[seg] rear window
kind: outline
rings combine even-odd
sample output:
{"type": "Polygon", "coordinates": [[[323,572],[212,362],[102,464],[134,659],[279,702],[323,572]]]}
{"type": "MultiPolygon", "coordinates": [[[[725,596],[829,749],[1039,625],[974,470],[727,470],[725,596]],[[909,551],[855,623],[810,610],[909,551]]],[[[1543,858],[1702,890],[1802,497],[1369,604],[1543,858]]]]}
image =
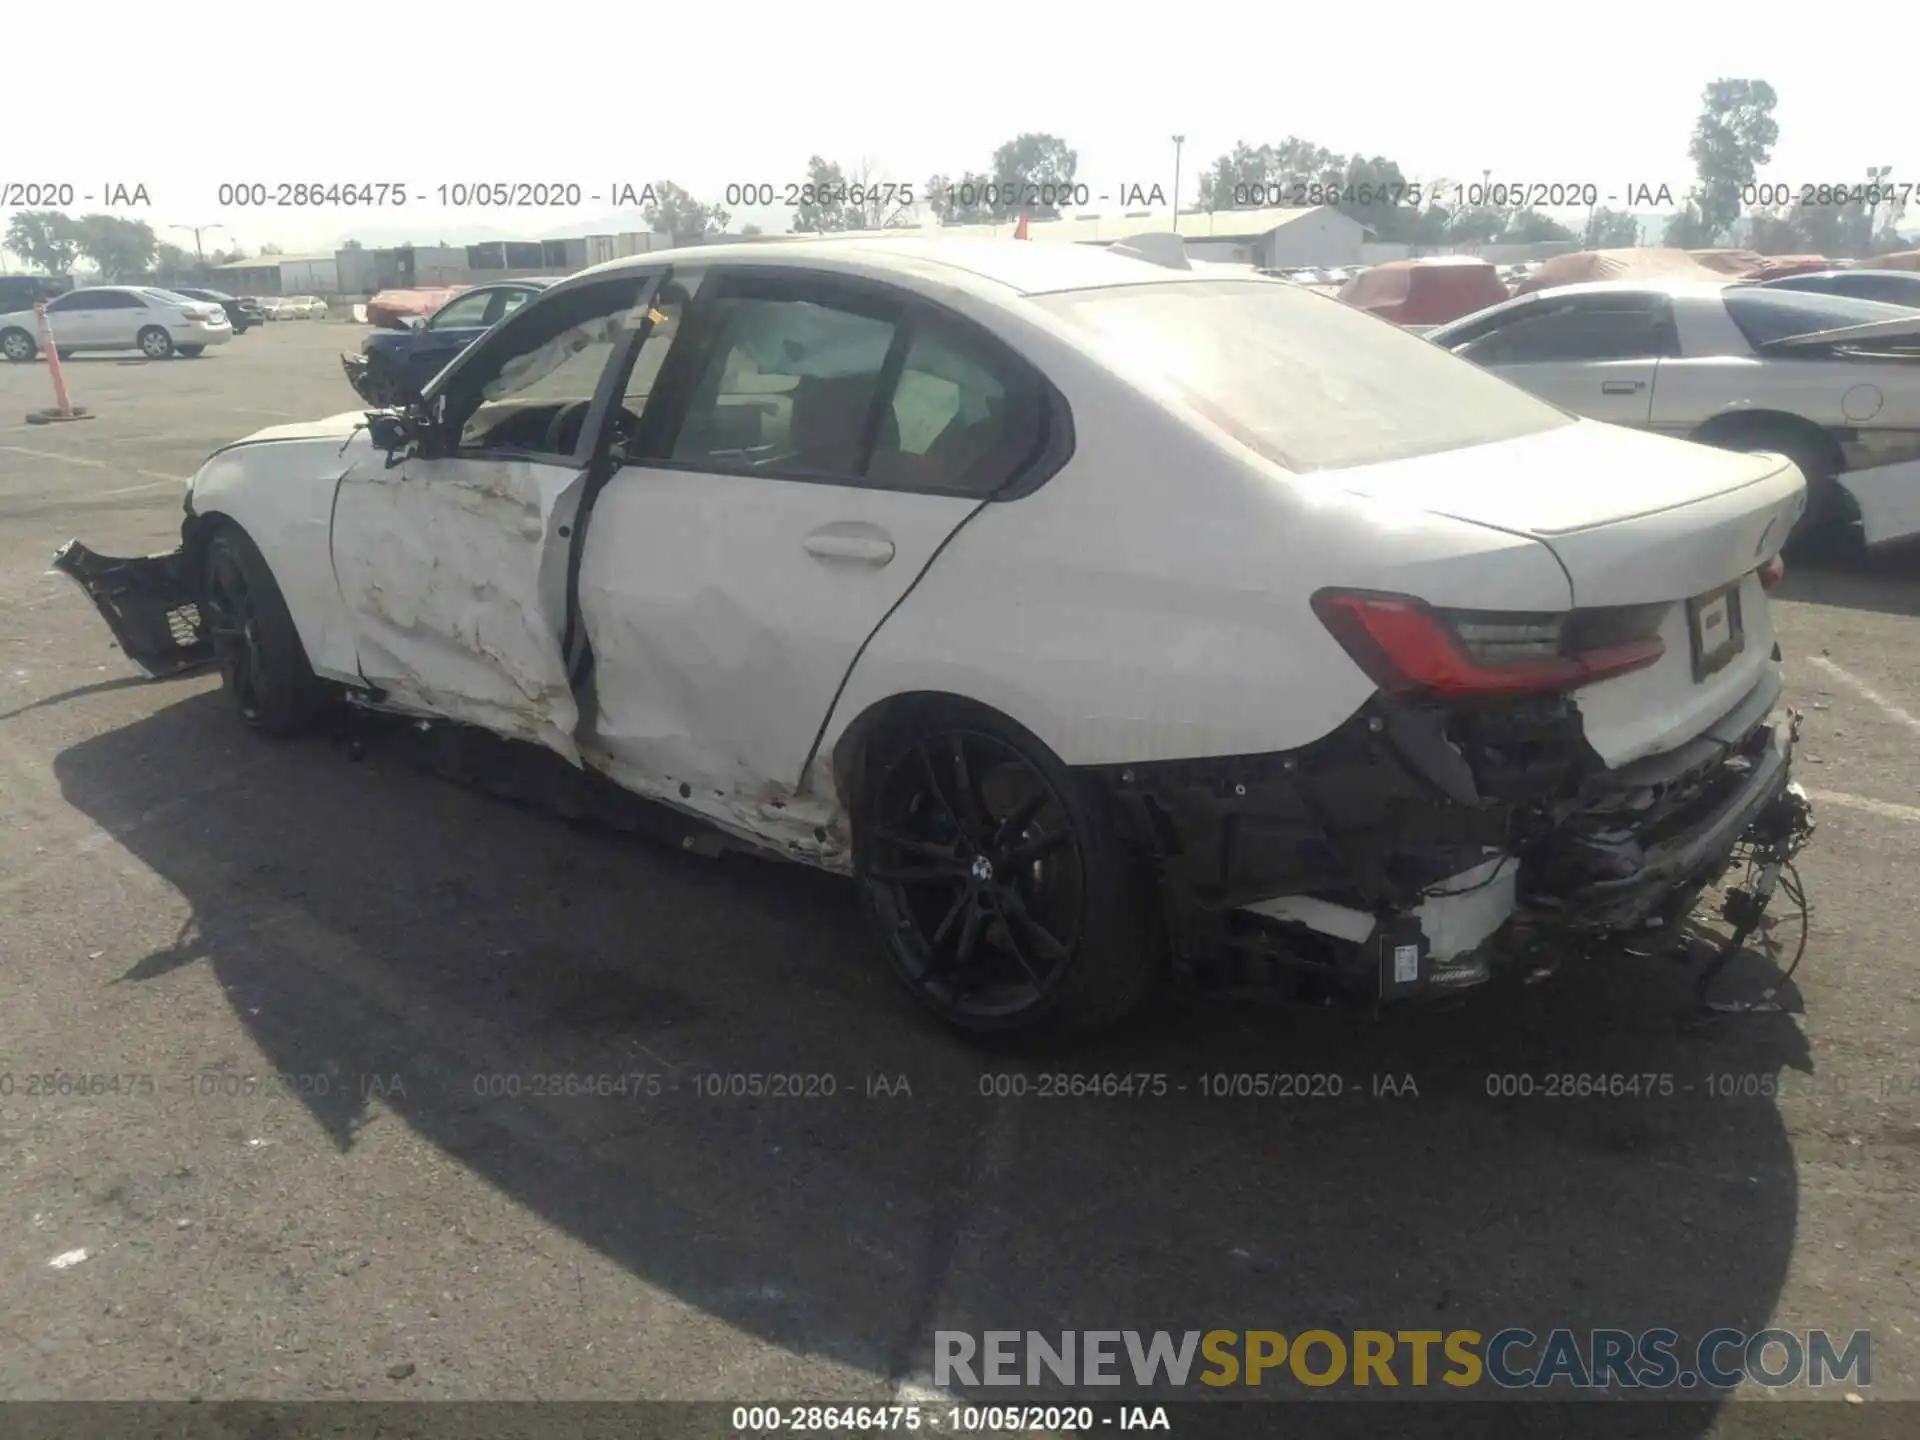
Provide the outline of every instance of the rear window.
{"type": "Polygon", "coordinates": [[[1194,409],[1266,457],[1296,472],[1338,469],[1425,455],[1516,438],[1574,423],[1574,417],[1389,322],[1283,283],[1220,281],[1119,287],[1035,296],[1036,302],[1093,334],[1116,365],[1169,380],[1194,409]]]}
{"type": "Polygon", "coordinates": [[[1723,292],[1727,313],[1754,348],[1776,341],[1824,331],[1910,317],[1911,311],[1900,306],[1848,296],[1764,288],[1732,287],[1723,292]]]}

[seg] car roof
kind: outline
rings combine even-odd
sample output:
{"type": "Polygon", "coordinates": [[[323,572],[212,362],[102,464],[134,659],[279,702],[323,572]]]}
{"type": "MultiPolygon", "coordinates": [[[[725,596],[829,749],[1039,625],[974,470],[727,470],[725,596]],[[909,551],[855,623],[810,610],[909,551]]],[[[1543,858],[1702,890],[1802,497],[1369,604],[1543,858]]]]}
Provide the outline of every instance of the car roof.
{"type": "Polygon", "coordinates": [[[1716,281],[1658,276],[1641,279],[1621,279],[1585,282],[1545,288],[1517,297],[1520,301],[1628,292],[1664,294],[1675,299],[1705,299],[1718,297],[1736,282],[1732,280],[1716,281]]]}
{"type": "MultiPolygon", "coordinates": [[[[906,238],[902,237],[688,246],[613,260],[568,277],[567,284],[629,272],[642,272],[666,264],[697,264],[704,268],[785,267],[842,274],[903,284],[950,285],[994,298],[1116,286],[1219,280],[1216,272],[1180,270],[1108,252],[1102,246],[993,239],[906,238]]],[[[1262,277],[1248,276],[1248,283],[1258,283],[1262,277]]]]}
{"type": "Polygon", "coordinates": [[[1914,283],[1920,283],[1920,272],[1890,269],[1878,269],[1863,267],[1850,267],[1825,270],[1800,272],[1794,275],[1778,277],[1769,284],[1794,279],[1828,279],[1859,276],[1878,278],[1891,278],[1914,283]]]}

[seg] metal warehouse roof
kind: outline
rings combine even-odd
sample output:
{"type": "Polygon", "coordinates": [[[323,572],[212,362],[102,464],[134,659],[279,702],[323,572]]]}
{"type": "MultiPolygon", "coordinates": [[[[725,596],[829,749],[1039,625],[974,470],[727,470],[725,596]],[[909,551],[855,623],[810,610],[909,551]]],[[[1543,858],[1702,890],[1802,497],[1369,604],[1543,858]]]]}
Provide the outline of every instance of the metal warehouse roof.
{"type": "Polygon", "coordinates": [[[336,257],[333,252],[323,254],[303,255],[270,255],[246,258],[227,262],[209,268],[220,270],[276,267],[285,264],[322,263],[334,264],[336,257]]]}
{"type": "MultiPolygon", "coordinates": [[[[1095,214],[1087,213],[1058,219],[1029,221],[1029,240],[1091,244],[1108,243],[1147,233],[1168,233],[1174,229],[1173,215],[1167,210],[1129,213],[1117,208],[1095,214]]],[[[1323,206],[1299,208],[1287,207],[1181,213],[1176,231],[1185,239],[1238,238],[1265,235],[1333,208],[1323,206]]],[[[870,238],[921,238],[962,239],[1011,237],[1017,220],[1000,223],[938,226],[926,225],[877,230],[794,233],[769,239],[870,238]]]]}

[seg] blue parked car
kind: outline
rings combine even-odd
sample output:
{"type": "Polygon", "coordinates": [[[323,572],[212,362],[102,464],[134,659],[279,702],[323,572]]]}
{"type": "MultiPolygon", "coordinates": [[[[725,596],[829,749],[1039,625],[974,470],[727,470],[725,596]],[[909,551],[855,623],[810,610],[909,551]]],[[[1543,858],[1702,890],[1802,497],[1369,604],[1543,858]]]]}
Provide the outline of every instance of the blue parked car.
{"type": "Polygon", "coordinates": [[[454,358],[500,320],[556,281],[551,277],[531,277],[476,286],[455,296],[428,318],[412,320],[405,328],[376,330],[362,342],[362,354],[341,356],[351,386],[368,403],[384,408],[405,403],[454,358]]]}

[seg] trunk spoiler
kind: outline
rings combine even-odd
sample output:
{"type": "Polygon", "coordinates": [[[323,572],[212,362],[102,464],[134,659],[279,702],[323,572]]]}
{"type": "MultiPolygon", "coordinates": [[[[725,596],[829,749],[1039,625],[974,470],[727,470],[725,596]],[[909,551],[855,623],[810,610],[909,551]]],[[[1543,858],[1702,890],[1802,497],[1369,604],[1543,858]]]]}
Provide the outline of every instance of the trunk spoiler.
{"type": "Polygon", "coordinates": [[[1879,340],[1910,339],[1920,345],[1920,312],[1908,316],[1780,338],[1764,342],[1754,348],[1760,353],[1787,349],[1855,345],[1879,340]]]}

